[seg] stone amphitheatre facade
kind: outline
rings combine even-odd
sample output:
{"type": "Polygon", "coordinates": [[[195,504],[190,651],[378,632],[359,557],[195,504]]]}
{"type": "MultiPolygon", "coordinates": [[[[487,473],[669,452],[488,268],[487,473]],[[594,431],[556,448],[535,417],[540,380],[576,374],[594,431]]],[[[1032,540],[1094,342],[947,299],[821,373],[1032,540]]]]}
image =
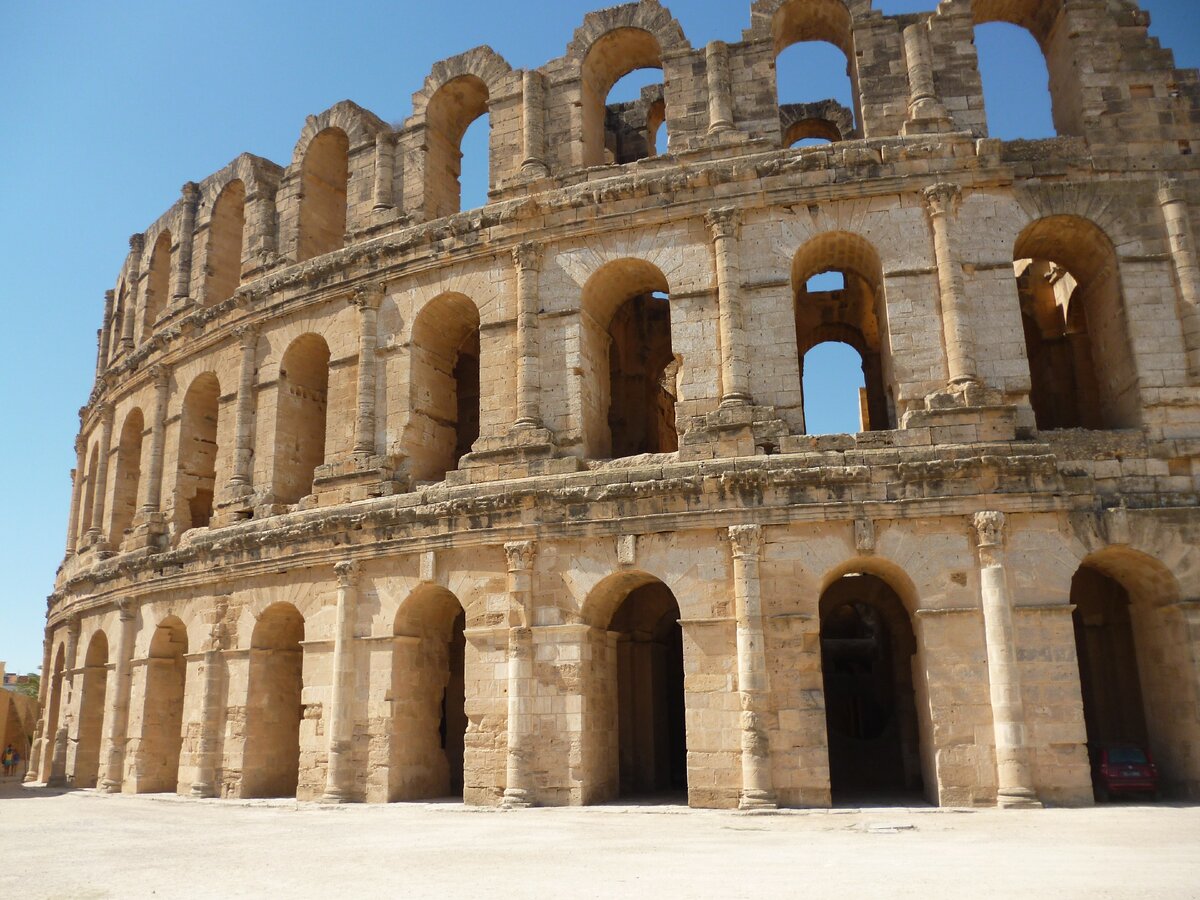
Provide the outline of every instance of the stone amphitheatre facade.
{"type": "Polygon", "coordinates": [[[909,794],[939,805],[1090,804],[1089,744],[1130,739],[1152,747],[1169,793],[1200,797],[1200,219],[1200,83],[1147,34],[1148,16],[1129,0],[944,0],[929,14],[885,17],[866,0],[756,0],[741,42],[693,47],[666,7],[649,0],[588,14],[560,59],[520,72],[486,46],[438,63],[397,127],[348,101],[308,119],[286,167],[246,154],[196,184],[131,244],[104,311],[94,392],[81,412],[67,550],[47,612],[42,710],[30,780],[119,791],[384,802],[456,795],[475,805],[565,805],[684,790],[691,806],[765,808],[909,794]],[[1027,27],[1046,53],[1057,139],[1004,142],[989,137],[972,29],[995,20],[1027,27]],[[829,340],[850,344],[864,360],[859,434],[806,435],[801,369],[808,349],[829,340]],[[805,40],[826,40],[845,51],[856,102],[779,107],[775,57],[805,40]],[[490,113],[490,199],[481,209],[459,210],[460,141],[467,125],[490,113]],[[628,71],[650,66],[665,76],[637,102],[606,105],[609,88],[628,71]],[[809,289],[823,272],[841,273],[840,288],[809,289]]]}

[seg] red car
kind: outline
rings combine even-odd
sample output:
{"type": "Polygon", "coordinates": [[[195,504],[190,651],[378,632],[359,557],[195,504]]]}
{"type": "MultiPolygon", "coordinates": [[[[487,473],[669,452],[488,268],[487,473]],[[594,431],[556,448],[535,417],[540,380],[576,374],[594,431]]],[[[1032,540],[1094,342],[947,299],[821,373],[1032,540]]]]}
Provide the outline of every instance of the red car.
{"type": "Polygon", "coordinates": [[[1151,795],[1156,800],[1160,795],[1158,770],[1148,751],[1136,745],[1113,745],[1101,748],[1096,755],[1093,765],[1093,781],[1096,800],[1103,802],[1121,794],[1142,793],[1151,795]]]}

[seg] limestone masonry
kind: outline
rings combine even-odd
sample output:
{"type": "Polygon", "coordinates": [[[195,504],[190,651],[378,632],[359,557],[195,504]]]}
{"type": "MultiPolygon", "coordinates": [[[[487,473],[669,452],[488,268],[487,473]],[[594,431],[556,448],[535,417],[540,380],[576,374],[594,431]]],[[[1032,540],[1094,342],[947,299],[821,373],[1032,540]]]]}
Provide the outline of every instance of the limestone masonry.
{"type": "Polygon", "coordinates": [[[383,802],[455,795],[477,805],[567,805],[676,791],[695,807],[774,808],[910,795],[940,805],[1091,804],[1090,747],[1125,741],[1151,749],[1169,796],[1200,798],[1200,81],[1147,34],[1148,16],[1129,0],[942,0],[934,13],[884,17],[866,0],[756,0],[741,42],[693,48],[665,6],[649,0],[588,14],[560,59],[520,72],[484,46],[436,64],[398,127],[347,101],[307,119],[287,166],[245,154],[198,183],[138,235],[105,302],[94,390],[81,414],[66,553],[48,609],[41,706],[29,780],[115,791],[383,802]],[[972,27],[995,20],[1027,27],[1047,57],[1057,139],[1003,142],[988,137],[972,27]],[[864,360],[860,434],[808,436],[801,377],[806,352],[830,340],[849,344],[864,360]],[[846,52],[855,103],[778,104],[775,57],[805,40],[826,40],[846,52]],[[490,113],[489,203],[460,211],[460,141],[468,124],[490,113]],[[610,87],[631,69],[663,70],[639,101],[605,106],[610,87]],[[841,273],[840,288],[815,287],[824,272],[841,273]]]}

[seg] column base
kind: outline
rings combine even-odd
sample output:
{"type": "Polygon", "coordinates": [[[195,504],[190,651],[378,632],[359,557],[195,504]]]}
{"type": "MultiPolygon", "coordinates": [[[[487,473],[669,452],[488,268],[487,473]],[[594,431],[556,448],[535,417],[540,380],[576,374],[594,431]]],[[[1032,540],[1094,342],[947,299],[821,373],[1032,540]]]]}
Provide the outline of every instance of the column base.
{"type": "Polygon", "coordinates": [[[407,488],[406,479],[397,476],[392,457],[362,453],[355,453],[347,457],[317,467],[314,473],[313,494],[319,507],[343,504],[360,500],[403,493],[407,488]]]}
{"type": "Polygon", "coordinates": [[[778,452],[783,439],[788,435],[787,425],[777,414],[773,407],[758,406],[729,397],[730,402],[724,402],[713,412],[688,418],[682,422],[679,455],[680,461],[696,461],[706,459],[767,455],[778,452]]]}
{"type": "Polygon", "coordinates": [[[1040,809],[1044,806],[1037,798],[1036,794],[1031,790],[1023,788],[1014,788],[1012,789],[1004,789],[998,792],[996,807],[1003,809],[1040,809]]]}
{"type": "Polygon", "coordinates": [[[357,798],[339,790],[328,790],[320,797],[319,802],[323,804],[337,805],[354,803],[359,802],[357,798]]]}
{"type": "Polygon", "coordinates": [[[462,457],[457,470],[446,473],[447,486],[459,486],[494,481],[546,475],[569,474],[583,469],[583,462],[574,456],[560,456],[557,441],[553,432],[543,427],[522,425],[513,427],[507,434],[497,437],[482,438],[475,442],[471,452],[462,457]]]}
{"type": "Polygon", "coordinates": [[[122,793],[122,782],[115,782],[108,779],[103,779],[97,786],[98,793],[111,795],[122,793]]]}
{"type": "Polygon", "coordinates": [[[777,797],[774,792],[757,790],[744,790],[739,798],[738,810],[745,812],[772,812],[778,810],[777,797]]]}
{"type": "Polygon", "coordinates": [[[214,785],[204,782],[196,782],[191,785],[189,794],[192,798],[201,799],[207,799],[216,798],[218,795],[214,785]]]}
{"type": "Polygon", "coordinates": [[[513,788],[505,788],[504,795],[501,804],[501,809],[525,809],[530,808],[534,805],[525,789],[513,788]]]}

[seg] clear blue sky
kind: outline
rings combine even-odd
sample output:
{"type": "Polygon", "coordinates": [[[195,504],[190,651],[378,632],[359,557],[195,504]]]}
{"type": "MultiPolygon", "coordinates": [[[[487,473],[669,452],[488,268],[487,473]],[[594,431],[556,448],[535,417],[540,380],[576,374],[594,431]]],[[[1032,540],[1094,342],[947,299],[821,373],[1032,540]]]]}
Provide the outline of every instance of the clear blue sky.
{"type": "MultiPolygon", "coordinates": [[[[435,61],[487,42],[517,67],[535,67],[561,54],[585,13],[606,0],[459,0],[455,3],[210,0],[43,3],[0,0],[0,30],[6,38],[0,60],[0,105],[9,117],[0,146],[0,265],[7,322],[2,334],[3,418],[0,556],[5,576],[0,592],[0,656],[12,671],[33,671],[40,665],[44,603],[63,553],[78,410],[91,390],[104,291],[113,287],[131,233],[141,231],[174,202],[184,181],[202,179],[245,150],[286,164],[306,116],[348,97],[394,123],[410,114],[410,99],[435,61]]],[[[987,26],[979,38],[993,133],[1001,137],[1046,135],[1051,127],[1030,110],[1046,109],[1044,64],[1031,38],[1008,26],[987,26]]],[[[735,42],[748,24],[750,0],[676,0],[668,4],[696,48],[715,38],[735,42]]],[[[849,96],[843,61],[835,54],[791,60],[780,61],[785,102],[849,96]]],[[[1194,0],[1144,0],[1155,20],[1151,31],[1175,50],[1180,65],[1200,66],[1200,39],[1194,0]]],[[[933,9],[937,0],[876,0],[875,7],[889,14],[933,9]]],[[[819,416],[816,394],[835,396],[836,385],[809,393],[810,419],[819,416]]],[[[830,419],[822,430],[852,428],[830,419]]]]}

